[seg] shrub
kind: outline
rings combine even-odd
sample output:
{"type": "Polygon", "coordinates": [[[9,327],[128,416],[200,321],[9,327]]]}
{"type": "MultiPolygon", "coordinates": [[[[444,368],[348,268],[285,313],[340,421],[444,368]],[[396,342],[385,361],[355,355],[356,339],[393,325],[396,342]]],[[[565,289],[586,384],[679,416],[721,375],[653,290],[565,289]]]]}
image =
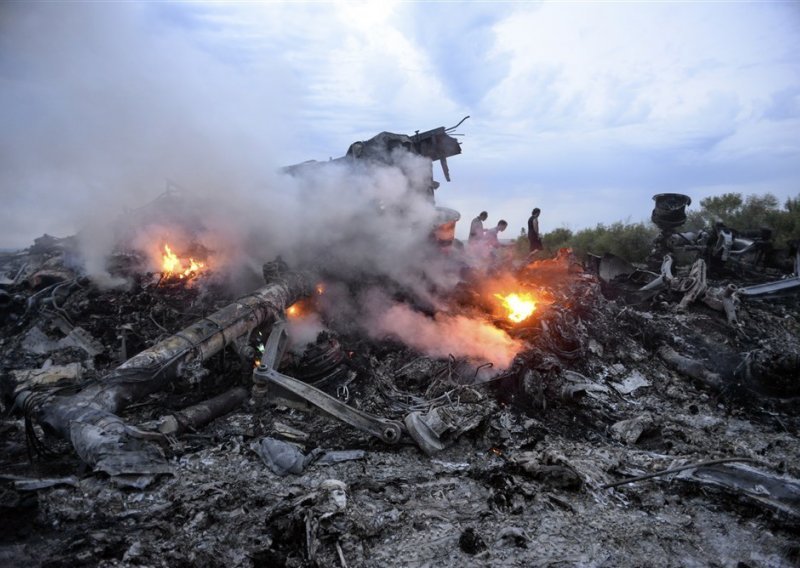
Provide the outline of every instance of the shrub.
{"type": "Polygon", "coordinates": [[[571,247],[579,258],[588,253],[601,255],[607,252],[614,254],[633,262],[640,262],[645,260],[650,250],[652,242],[657,233],[657,229],[649,223],[629,223],[617,222],[608,226],[600,224],[593,228],[584,229],[574,233],[566,228],[560,228],[544,235],[543,242],[546,250],[552,254],[558,249],[564,247],[571,247]]]}
{"type": "Polygon", "coordinates": [[[800,238],[800,195],[795,198],[788,198],[782,208],[773,194],[750,195],[745,198],[739,193],[726,193],[721,195],[705,198],[700,202],[701,210],[690,212],[687,216],[686,230],[696,230],[709,227],[716,221],[721,221],[729,227],[740,230],[757,229],[764,227],[772,229],[774,242],[777,247],[785,247],[789,240],[800,238]]]}

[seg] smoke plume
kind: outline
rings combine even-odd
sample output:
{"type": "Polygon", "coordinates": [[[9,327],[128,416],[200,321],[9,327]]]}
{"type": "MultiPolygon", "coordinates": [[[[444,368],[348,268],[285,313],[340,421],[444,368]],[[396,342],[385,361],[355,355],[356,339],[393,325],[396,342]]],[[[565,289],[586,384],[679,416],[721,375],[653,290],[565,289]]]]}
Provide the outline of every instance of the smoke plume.
{"type": "MultiPolygon", "coordinates": [[[[85,270],[101,284],[119,284],[108,274],[108,260],[113,250],[136,249],[149,255],[154,270],[164,242],[179,252],[193,245],[209,252],[209,264],[221,273],[258,275],[262,263],[279,255],[294,268],[317,270],[334,281],[391,287],[430,309],[437,308],[437,294],[455,284],[458,272],[435,254],[429,238],[436,221],[436,210],[423,191],[433,183],[431,161],[398,148],[383,163],[345,160],[306,165],[286,173],[281,167],[314,157],[306,154],[292,113],[301,94],[295,91],[291,76],[279,61],[253,62],[204,44],[180,26],[164,25],[156,4],[54,4],[6,5],[0,13],[0,105],[9,119],[0,138],[0,180],[5,205],[0,211],[0,247],[27,246],[38,234],[78,235],[85,270]],[[182,191],[161,196],[166,185],[182,191]]],[[[501,331],[480,322],[452,316],[425,317],[389,299],[371,310],[370,332],[392,335],[433,356],[470,356],[506,365],[518,346],[501,331]]],[[[336,320],[360,319],[365,312],[347,288],[332,286],[329,294],[343,296],[325,315],[336,320]]],[[[329,153],[343,156],[345,147],[329,153]]]]}
{"type": "Polygon", "coordinates": [[[507,367],[522,348],[521,344],[510,337],[502,330],[497,328],[485,321],[460,315],[437,314],[432,318],[411,310],[407,305],[397,304],[380,314],[372,335],[392,335],[412,347],[430,356],[444,358],[450,355],[457,357],[465,357],[483,362],[488,361],[502,368],[507,367]]]}
{"type": "Polygon", "coordinates": [[[228,269],[253,267],[280,254],[292,265],[323,264],[344,272],[386,275],[415,288],[419,282],[418,267],[425,265],[424,241],[435,216],[433,206],[409,188],[426,186],[431,176],[430,161],[411,155],[399,157],[392,166],[340,164],[308,169],[295,176],[279,173],[282,166],[310,157],[291,134],[299,131],[291,114],[301,93],[293,91],[291,76],[280,62],[228,61],[180,26],[164,25],[157,5],[117,4],[11,5],[0,13],[0,70],[3,82],[0,105],[11,120],[0,138],[0,183],[5,201],[0,220],[0,247],[27,246],[38,234],[78,235],[88,273],[102,278],[108,255],[121,244],[146,250],[154,260],[163,241],[194,241],[215,253],[216,266],[228,269]],[[161,194],[167,181],[183,189],[183,200],[170,211],[135,211],[161,194]]]}

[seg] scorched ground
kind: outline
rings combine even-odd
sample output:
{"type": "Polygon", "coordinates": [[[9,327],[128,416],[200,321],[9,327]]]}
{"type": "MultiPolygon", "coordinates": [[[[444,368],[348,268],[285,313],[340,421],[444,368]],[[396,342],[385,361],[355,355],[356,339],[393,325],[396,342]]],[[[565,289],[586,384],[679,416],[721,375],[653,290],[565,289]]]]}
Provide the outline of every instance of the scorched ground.
{"type": "MultiPolygon", "coordinates": [[[[454,326],[472,325],[482,344],[491,345],[490,327],[510,356],[491,367],[471,357],[426,352],[424,343],[402,342],[390,332],[369,335],[355,322],[326,309],[326,297],[339,289],[357,296],[366,283],[333,281],[315,273],[305,300],[286,311],[288,327],[311,315],[326,328],[306,346],[291,346],[279,363],[281,373],[313,383],[343,404],[373,416],[403,424],[402,439],[392,444],[305,404],[253,394],[252,370],[261,365],[271,326],[256,326],[249,342],[230,342],[209,357],[189,358],[182,373],[117,408],[129,437],[153,451],[163,469],[118,475],[88,468],[67,440],[43,429],[37,413],[51,396],[69,400],[111,374],[125,361],[237,301],[211,270],[185,278],[132,271],[129,290],[103,290],[69,266],[70,242],[44,241],[24,252],[2,256],[4,284],[1,356],[4,395],[0,557],[6,565],[75,566],[465,566],[790,566],[798,563],[797,532],[800,509],[796,365],[769,363],[797,356],[800,325],[796,299],[752,301],[740,307],[737,326],[703,305],[676,313],[677,299],[666,293],[637,303],[584,269],[566,253],[548,262],[495,265],[491,273],[469,273],[437,308],[404,298],[415,316],[432,320],[444,312],[454,326]],[[234,410],[206,424],[185,424],[178,435],[161,432],[165,416],[188,420],[181,411],[237,389],[246,393],[234,410]],[[421,418],[433,447],[409,435],[407,416],[421,418]],[[16,394],[27,389],[33,394],[28,406],[12,408],[16,394]],[[291,444],[290,463],[267,452],[291,444]]],[[[272,264],[266,277],[281,278],[283,267],[272,264]]]]}

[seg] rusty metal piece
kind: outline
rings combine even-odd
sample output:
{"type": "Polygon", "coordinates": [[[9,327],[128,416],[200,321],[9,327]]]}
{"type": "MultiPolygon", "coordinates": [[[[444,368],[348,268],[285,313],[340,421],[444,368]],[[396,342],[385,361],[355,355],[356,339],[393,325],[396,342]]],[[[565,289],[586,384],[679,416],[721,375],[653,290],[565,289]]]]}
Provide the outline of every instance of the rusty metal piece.
{"type": "Polygon", "coordinates": [[[323,389],[335,383],[339,383],[348,375],[347,355],[338,340],[328,332],[319,335],[316,342],[307,345],[300,359],[294,361],[293,371],[289,374],[302,381],[323,389]]]}
{"type": "Polygon", "coordinates": [[[445,445],[442,441],[440,437],[441,432],[436,428],[436,423],[432,424],[429,421],[429,417],[423,415],[419,412],[415,411],[407,415],[404,420],[408,432],[422,450],[429,456],[433,455],[445,449],[445,445]]]}
{"type": "Polygon", "coordinates": [[[796,276],[787,279],[746,287],[740,289],[740,295],[747,297],[753,297],[776,294],[793,291],[800,288],[800,277],[796,276]]]}
{"type": "Polygon", "coordinates": [[[655,205],[651,215],[651,220],[655,224],[663,231],[671,231],[684,224],[687,218],[685,208],[692,203],[690,196],[674,193],[655,194],[653,198],[655,205]]]}
{"type": "Polygon", "coordinates": [[[117,412],[136,400],[164,388],[173,378],[189,373],[194,364],[204,361],[238,338],[263,324],[270,318],[277,318],[284,308],[292,303],[299,297],[310,294],[313,289],[310,279],[303,274],[284,274],[282,279],[245,296],[146,350],[132,357],[113,371],[101,382],[91,386],[73,397],[61,397],[42,410],[42,421],[69,438],[69,423],[83,412],[81,401],[88,401],[94,407],[111,412],[117,412]]]}
{"type": "Polygon", "coordinates": [[[266,343],[264,351],[261,360],[261,365],[273,369],[277,370],[288,346],[289,339],[285,321],[279,321],[274,324],[266,343]]]}
{"type": "Polygon", "coordinates": [[[440,162],[445,179],[450,182],[450,174],[447,158],[461,154],[461,148],[460,144],[453,134],[454,130],[464,122],[470,116],[466,117],[453,127],[439,127],[423,132],[417,131],[412,135],[407,135],[388,132],[382,132],[368,140],[354,142],[350,145],[345,156],[324,162],[312,160],[282,168],[283,171],[292,175],[314,168],[322,166],[327,163],[356,160],[364,160],[391,163],[393,159],[392,154],[395,149],[402,148],[411,153],[429,158],[432,162],[436,161],[440,162]]]}
{"type": "Polygon", "coordinates": [[[255,384],[266,384],[270,390],[270,399],[280,399],[291,404],[298,398],[303,402],[315,407],[325,413],[374,436],[389,444],[395,444],[400,440],[403,430],[402,425],[399,421],[382,418],[357,409],[347,405],[317,388],[278,372],[263,365],[254,371],[253,378],[255,384]]]}
{"type": "Polygon", "coordinates": [[[715,390],[720,391],[724,388],[724,383],[722,377],[706,368],[702,362],[686,357],[678,353],[669,346],[663,346],[658,349],[658,356],[677,372],[697,380],[715,390]]]}
{"type": "Polygon", "coordinates": [[[243,403],[250,395],[244,387],[236,387],[228,391],[210,399],[163,417],[159,425],[159,430],[162,434],[171,435],[179,434],[191,429],[196,429],[205,425],[217,418],[232,411],[243,403]]]}
{"type": "MultiPolygon", "coordinates": [[[[264,351],[261,358],[261,367],[277,370],[288,346],[289,337],[286,328],[286,321],[280,320],[274,324],[265,344],[264,351]]],[[[268,386],[262,381],[254,381],[252,389],[252,399],[259,405],[268,398],[268,386]]]]}
{"type": "Polygon", "coordinates": [[[609,253],[605,253],[602,257],[595,257],[597,267],[596,271],[599,277],[602,281],[607,283],[611,282],[620,276],[626,276],[630,277],[637,269],[625,259],[609,253]]]}

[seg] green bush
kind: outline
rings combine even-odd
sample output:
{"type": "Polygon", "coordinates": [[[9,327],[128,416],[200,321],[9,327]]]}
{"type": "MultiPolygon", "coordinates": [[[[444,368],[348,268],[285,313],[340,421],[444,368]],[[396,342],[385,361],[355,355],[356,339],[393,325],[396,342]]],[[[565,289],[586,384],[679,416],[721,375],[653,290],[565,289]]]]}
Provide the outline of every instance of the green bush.
{"type": "Polygon", "coordinates": [[[553,254],[560,248],[567,247],[571,248],[580,259],[588,253],[599,255],[609,252],[633,262],[640,262],[645,260],[650,250],[653,240],[657,233],[657,229],[649,223],[629,223],[617,222],[610,225],[599,224],[595,227],[574,232],[566,228],[558,228],[543,236],[543,242],[545,249],[548,253],[553,254]]]}
{"type": "Polygon", "coordinates": [[[542,241],[544,249],[551,252],[555,252],[559,249],[571,246],[570,243],[573,237],[573,233],[570,229],[564,228],[558,228],[542,236],[542,241]]]}
{"type": "Polygon", "coordinates": [[[780,248],[786,246],[787,241],[800,238],[800,197],[788,198],[782,208],[773,194],[743,196],[739,193],[726,193],[719,196],[708,197],[700,201],[700,211],[689,211],[685,230],[696,230],[710,227],[715,221],[722,221],[726,226],[739,230],[758,229],[764,227],[772,229],[775,246],[780,248]]]}
{"type": "MultiPolygon", "coordinates": [[[[743,196],[739,193],[727,193],[702,199],[698,211],[688,211],[686,224],[678,230],[687,231],[711,227],[714,222],[721,221],[730,227],[739,230],[758,229],[764,227],[772,228],[774,244],[779,248],[785,247],[788,241],[800,239],[800,195],[786,200],[782,207],[776,197],[771,194],[743,196]]],[[[599,224],[593,228],[588,228],[574,232],[567,228],[558,228],[542,236],[545,252],[551,257],[560,248],[571,247],[580,259],[587,253],[599,255],[609,252],[632,262],[643,262],[649,254],[653,240],[659,231],[651,222],[630,223],[626,222],[617,222],[609,225],[599,224]]],[[[522,236],[518,247],[523,247],[522,236]]]]}

